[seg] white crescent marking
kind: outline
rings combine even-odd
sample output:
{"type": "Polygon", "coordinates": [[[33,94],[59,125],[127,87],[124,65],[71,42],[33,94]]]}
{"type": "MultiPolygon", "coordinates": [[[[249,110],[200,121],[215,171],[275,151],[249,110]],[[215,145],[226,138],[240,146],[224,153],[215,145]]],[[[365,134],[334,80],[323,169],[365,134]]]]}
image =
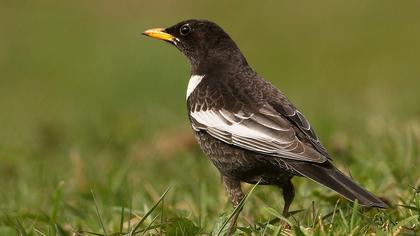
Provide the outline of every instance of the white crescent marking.
{"type": "Polygon", "coordinates": [[[204,76],[205,75],[192,75],[189,80],[187,88],[186,98],[187,100],[190,95],[195,89],[199,84],[204,76]]]}

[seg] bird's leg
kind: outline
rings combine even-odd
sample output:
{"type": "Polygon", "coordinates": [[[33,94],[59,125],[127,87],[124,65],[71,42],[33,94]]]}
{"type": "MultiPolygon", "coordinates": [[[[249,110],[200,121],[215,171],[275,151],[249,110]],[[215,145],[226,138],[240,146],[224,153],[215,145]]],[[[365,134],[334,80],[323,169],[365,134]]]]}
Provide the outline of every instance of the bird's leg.
{"type": "Polygon", "coordinates": [[[289,178],[288,183],[283,184],[281,187],[283,191],[284,205],[283,211],[283,215],[284,217],[288,217],[289,215],[289,208],[293,200],[295,195],[295,191],[294,187],[292,183],[289,178]]]}
{"type": "MultiPolygon", "coordinates": [[[[227,177],[223,176],[222,179],[225,187],[231,199],[232,204],[234,208],[238,207],[240,203],[244,197],[244,195],[241,188],[240,182],[236,180],[233,180],[227,177]]],[[[242,209],[239,209],[234,215],[232,219],[231,220],[228,231],[228,235],[230,235],[234,233],[236,229],[236,224],[239,214],[242,209]]]]}
{"type": "MultiPolygon", "coordinates": [[[[287,218],[290,214],[289,213],[289,208],[294,198],[295,194],[294,186],[290,180],[290,179],[285,183],[280,184],[282,185],[278,185],[283,191],[284,206],[283,211],[283,216],[287,218]]],[[[279,222],[280,221],[281,221],[284,228],[289,228],[290,230],[290,225],[286,222],[278,218],[276,218],[269,221],[269,224],[274,224],[279,222]]]]}
{"type": "MultiPolygon", "coordinates": [[[[290,180],[290,179],[285,183],[282,183],[278,185],[282,190],[283,192],[284,206],[282,215],[287,218],[290,214],[289,213],[289,208],[294,198],[295,194],[294,186],[290,180]]],[[[282,221],[280,218],[276,218],[269,221],[269,224],[275,224],[282,221]]],[[[286,228],[290,228],[290,226],[286,223],[288,222],[282,222],[283,226],[286,228]]]]}

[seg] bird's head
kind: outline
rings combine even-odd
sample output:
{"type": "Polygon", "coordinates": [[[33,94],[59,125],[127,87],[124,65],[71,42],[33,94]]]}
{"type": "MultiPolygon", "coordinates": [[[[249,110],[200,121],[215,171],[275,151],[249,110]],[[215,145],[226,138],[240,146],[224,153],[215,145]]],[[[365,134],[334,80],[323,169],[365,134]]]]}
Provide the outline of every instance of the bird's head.
{"type": "Polygon", "coordinates": [[[157,28],[146,30],[143,34],[153,38],[160,39],[170,43],[177,47],[189,60],[192,66],[192,70],[205,71],[211,68],[207,67],[220,66],[231,63],[233,65],[244,63],[246,63],[245,59],[235,43],[223,29],[213,22],[205,20],[196,20],[186,20],[167,28],[157,28]]]}

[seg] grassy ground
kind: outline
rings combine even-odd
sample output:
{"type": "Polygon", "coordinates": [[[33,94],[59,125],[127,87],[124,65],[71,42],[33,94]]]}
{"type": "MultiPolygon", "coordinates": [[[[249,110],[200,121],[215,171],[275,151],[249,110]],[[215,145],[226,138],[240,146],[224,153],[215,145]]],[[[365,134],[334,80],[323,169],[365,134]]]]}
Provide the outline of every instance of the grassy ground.
{"type": "Polygon", "coordinates": [[[257,71],[284,91],[309,119],[339,167],[368,189],[387,200],[393,206],[385,211],[363,209],[346,201],[333,192],[302,178],[295,178],[296,197],[291,209],[296,212],[289,220],[290,230],[268,221],[279,216],[283,205],[281,192],[272,187],[243,185],[246,191],[251,192],[239,220],[239,233],[255,235],[367,235],[418,235],[420,230],[420,170],[420,69],[420,18],[418,1],[395,2],[391,1],[316,2],[269,2],[265,3],[234,1],[224,3],[202,2],[198,5],[187,1],[127,1],[121,2],[104,1],[36,2],[7,0],[0,3],[0,171],[0,235],[123,235],[167,235],[224,234],[222,227],[233,210],[225,194],[217,172],[197,147],[187,123],[184,98],[189,68],[183,56],[169,45],[139,36],[143,29],[169,25],[183,19],[194,17],[212,19],[222,25],[233,37],[257,71]]]}

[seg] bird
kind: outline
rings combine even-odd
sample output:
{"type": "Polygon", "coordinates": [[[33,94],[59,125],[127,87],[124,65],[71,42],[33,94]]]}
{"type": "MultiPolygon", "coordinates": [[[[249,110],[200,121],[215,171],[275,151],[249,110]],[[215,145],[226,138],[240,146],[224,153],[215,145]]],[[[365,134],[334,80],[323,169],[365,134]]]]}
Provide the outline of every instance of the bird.
{"type": "MultiPolygon", "coordinates": [[[[288,217],[290,206],[295,196],[295,190],[291,179],[295,176],[305,177],[335,191],[350,201],[358,201],[360,205],[367,207],[388,208],[387,204],[362,187],[335,167],[331,157],[320,141],[313,128],[300,110],[297,109],[281,91],[254,71],[235,42],[222,28],[212,21],[205,20],[189,19],[166,28],[154,28],[144,31],[144,35],[170,43],[185,55],[191,67],[191,75],[187,85],[186,98],[189,119],[194,134],[202,150],[220,173],[222,181],[234,207],[238,207],[245,196],[241,187],[241,183],[279,186],[282,190],[284,202],[283,215],[288,217]]],[[[240,209],[229,224],[229,232],[234,232],[240,209]]]]}

